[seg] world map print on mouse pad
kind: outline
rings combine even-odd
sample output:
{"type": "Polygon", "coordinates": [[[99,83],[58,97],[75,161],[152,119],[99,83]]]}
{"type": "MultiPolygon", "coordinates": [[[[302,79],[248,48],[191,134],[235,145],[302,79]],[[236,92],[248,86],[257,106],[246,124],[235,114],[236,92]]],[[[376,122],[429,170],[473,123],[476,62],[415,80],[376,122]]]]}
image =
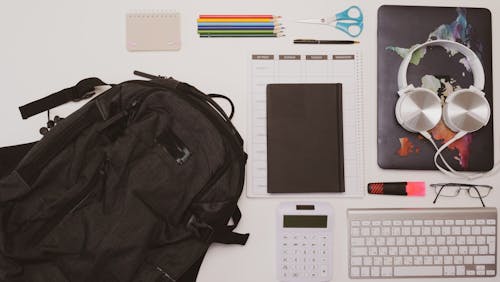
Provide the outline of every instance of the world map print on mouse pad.
{"type": "MultiPolygon", "coordinates": [[[[377,141],[378,147],[377,155],[379,167],[389,169],[405,169],[428,170],[436,169],[434,162],[435,150],[431,143],[419,134],[410,132],[401,127],[395,118],[395,106],[399,97],[398,92],[397,74],[402,60],[412,47],[430,40],[442,39],[458,42],[470,48],[479,58],[484,69],[485,77],[484,93],[492,111],[488,124],[477,131],[466,135],[452,144],[443,151],[443,156],[454,169],[465,171],[483,171],[490,170],[494,164],[492,63],[491,14],[488,9],[478,8],[395,6],[380,6],[378,12],[377,59],[378,79],[377,77],[378,109],[377,123],[378,137],[377,141]]],[[[448,95],[459,89],[467,88],[473,84],[473,77],[470,66],[464,56],[454,50],[436,46],[432,46],[414,53],[408,68],[407,76],[408,84],[429,89],[437,94],[443,103],[448,95]]],[[[440,147],[455,135],[441,120],[429,133],[440,147]]]]}

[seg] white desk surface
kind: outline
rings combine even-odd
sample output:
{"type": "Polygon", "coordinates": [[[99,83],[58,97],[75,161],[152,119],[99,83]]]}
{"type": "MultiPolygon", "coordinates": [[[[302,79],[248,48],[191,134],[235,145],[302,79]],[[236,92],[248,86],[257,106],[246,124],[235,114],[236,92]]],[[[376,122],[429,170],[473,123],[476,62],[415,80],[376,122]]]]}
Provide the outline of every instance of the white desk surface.
{"type": "MultiPolygon", "coordinates": [[[[382,4],[459,6],[489,8],[492,13],[493,37],[493,51],[500,47],[500,2],[492,0],[453,1],[449,0],[352,1],[342,0],[286,1],[257,0],[249,1],[220,0],[216,1],[183,0],[169,1],[148,0],[80,1],[54,0],[38,1],[0,1],[0,70],[1,100],[0,105],[1,123],[0,146],[32,141],[39,137],[38,130],[47,118],[42,114],[26,121],[21,120],[18,106],[72,85],[85,77],[96,76],[105,81],[115,83],[134,78],[131,71],[140,70],[155,74],[167,75],[192,84],[207,93],[223,93],[234,100],[237,112],[233,123],[247,139],[247,102],[249,73],[247,68],[250,53],[261,50],[303,50],[348,50],[353,46],[293,46],[292,39],[300,38],[349,39],[339,31],[326,27],[312,27],[295,23],[296,19],[326,16],[355,4],[361,7],[365,16],[365,28],[360,38],[364,61],[364,119],[365,182],[385,181],[424,180],[428,183],[445,182],[451,180],[436,172],[382,170],[377,166],[376,151],[376,59],[377,9],[382,4]],[[131,10],[175,10],[181,13],[182,46],[179,52],[130,53],[125,49],[125,14],[131,10]],[[282,15],[287,37],[275,39],[264,38],[250,39],[223,38],[219,39],[200,39],[196,32],[196,19],[200,13],[256,13],[282,15]]],[[[240,202],[243,217],[237,231],[252,233],[245,247],[216,245],[211,247],[202,265],[198,281],[275,281],[275,213],[278,203],[288,199],[248,199],[243,192],[240,202]]],[[[368,195],[359,199],[316,199],[330,202],[335,210],[334,269],[333,281],[348,281],[346,209],[360,207],[432,207],[433,192],[422,198],[368,195]]],[[[500,174],[475,182],[493,185],[494,189],[485,201],[488,206],[500,207],[500,174]]],[[[461,195],[453,200],[439,199],[438,206],[479,206],[479,201],[461,195]]],[[[500,160],[499,150],[500,122],[495,121],[495,160],[500,160]]],[[[494,89],[500,89],[500,70],[494,71],[494,89]]],[[[496,120],[500,110],[500,99],[496,96],[493,107],[496,120]]],[[[493,66],[500,66],[500,55],[493,53],[493,66]]],[[[499,276],[483,281],[500,281],[499,276]]],[[[477,281],[474,279],[461,279],[461,281],[477,281]]]]}

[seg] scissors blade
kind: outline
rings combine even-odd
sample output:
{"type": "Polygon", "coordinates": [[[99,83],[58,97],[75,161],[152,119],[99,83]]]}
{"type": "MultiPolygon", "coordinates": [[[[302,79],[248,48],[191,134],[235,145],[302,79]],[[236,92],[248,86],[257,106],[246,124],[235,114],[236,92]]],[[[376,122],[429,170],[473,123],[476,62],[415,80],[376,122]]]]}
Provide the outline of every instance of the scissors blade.
{"type": "Polygon", "coordinates": [[[322,18],[318,19],[309,19],[299,20],[296,22],[300,23],[317,24],[327,24],[325,18],[322,18]]]}

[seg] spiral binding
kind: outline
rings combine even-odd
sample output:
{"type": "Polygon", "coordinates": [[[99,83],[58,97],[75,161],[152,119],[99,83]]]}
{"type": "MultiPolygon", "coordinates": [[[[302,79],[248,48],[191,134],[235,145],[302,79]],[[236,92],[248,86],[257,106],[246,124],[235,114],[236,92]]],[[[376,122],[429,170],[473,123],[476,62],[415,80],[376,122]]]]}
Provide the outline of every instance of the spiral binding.
{"type": "Polygon", "coordinates": [[[180,13],[173,10],[150,9],[149,9],[147,10],[133,10],[127,13],[127,17],[130,18],[175,18],[180,16],[180,13]]]}
{"type": "Polygon", "coordinates": [[[365,181],[364,154],[364,140],[363,136],[365,131],[364,131],[363,90],[363,59],[360,52],[355,52],[356,74],[357,87],[356,108],[356,116],[358,120],[356,123],[356,139],[357,147],[361,149],[356,151],[358,161],[357,166],[358,171],[361,175],[361,186],[360,188],[364,196],[365,192],[364,185],[365,181]]]}

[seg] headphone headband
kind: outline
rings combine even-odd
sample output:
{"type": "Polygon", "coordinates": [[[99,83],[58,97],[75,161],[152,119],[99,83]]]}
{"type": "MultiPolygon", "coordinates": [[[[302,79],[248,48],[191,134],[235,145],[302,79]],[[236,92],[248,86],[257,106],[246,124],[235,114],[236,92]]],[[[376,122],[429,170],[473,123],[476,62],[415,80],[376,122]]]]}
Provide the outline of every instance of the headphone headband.
{"type": "Polygon", "coordinates": [[[448,40],[431,40],[433,41],[428,41],[415,47],[410,50],[401,63],[398,73],[398,86],[400,90],[404,89],[408,86],[407,79],[407,72],[409,64],[413,55],[416,51],[429,46],[438,46],[455,50],[464,55],[469,63],[474,79],[474,87],[480,90],[483,90],[485,81],[485,79],[483,67],[479,59],[475,53],[470,49],[464,45],[457,42],[452,41],[448,40]]]}

